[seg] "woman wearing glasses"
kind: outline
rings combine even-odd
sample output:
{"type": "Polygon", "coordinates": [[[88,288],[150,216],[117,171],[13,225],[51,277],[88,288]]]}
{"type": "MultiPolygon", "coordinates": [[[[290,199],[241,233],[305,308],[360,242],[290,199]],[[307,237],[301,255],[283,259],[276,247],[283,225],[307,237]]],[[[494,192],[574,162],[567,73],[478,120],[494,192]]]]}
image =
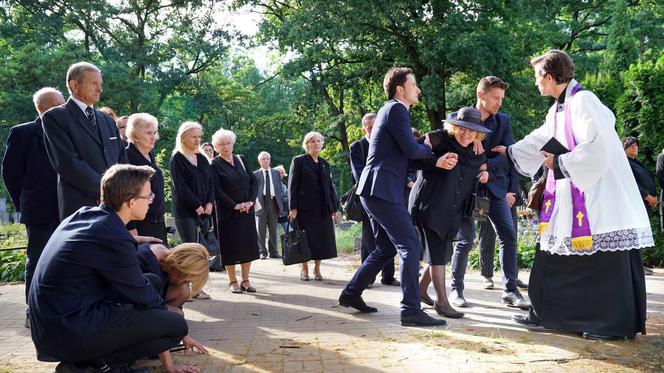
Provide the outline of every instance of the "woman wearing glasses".
{"type": "Polygon", "coordinates": [[[146,113],[137,113],[130,116],[127,123],[126,133],[128,139],[127,154],[130,164],[139,166],[144,165],[150,166],[156,171],[150,181],[151,191],[151,195],[147,197],[150,206],[144,220],[140,221],[133,221],[128,224],[128,228],[133,235],[148,236],[159,238],[165,243],[167,242],[166,228],[164,218],[165,209],[164,192],[164,181],[163,174],[156,162],[155,156],[152,151],[158,138],[158,120],[153,116],[146,113]]]}

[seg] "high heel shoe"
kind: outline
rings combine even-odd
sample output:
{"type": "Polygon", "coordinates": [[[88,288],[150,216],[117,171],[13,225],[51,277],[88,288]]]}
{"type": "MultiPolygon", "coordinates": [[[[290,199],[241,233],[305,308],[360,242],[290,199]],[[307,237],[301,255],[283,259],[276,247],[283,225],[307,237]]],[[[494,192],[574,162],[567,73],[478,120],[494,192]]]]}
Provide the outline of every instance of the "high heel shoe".
{"type": "Polygon", "coordinates": [[[321,275],[320,271],[314,271],[314,280],[317,281],[322,281],[323,279],[322,275],[321,275]]]}
{"type": "Polygon", "coordinates": [[[309,281],[310,279],[307,271],[301,270],[300,275],[300,280],[305,281],[309,281]]]}
{"type": "Polygon", "coordinates": [[[456,319],[464,317],[464,313],[454,310],[450,312],[443,310],[437,302],[434,302],[434,308],[435,310],[438,314],[448,318],[452,318],[456,319]]]}

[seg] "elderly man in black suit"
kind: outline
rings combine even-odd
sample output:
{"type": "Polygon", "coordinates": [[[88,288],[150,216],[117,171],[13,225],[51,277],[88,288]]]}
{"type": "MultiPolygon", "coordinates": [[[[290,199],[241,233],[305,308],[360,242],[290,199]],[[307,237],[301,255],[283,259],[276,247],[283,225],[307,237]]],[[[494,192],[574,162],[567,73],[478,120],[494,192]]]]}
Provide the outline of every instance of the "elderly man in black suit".
{"type": "Polygon", "coordinates": [[[138,359],[159,354],[166,372],[198,372],[198,368],[175,365],[168,351],[182,341],[186,349],[196,349],[203,354],[207,350],[188,335],[187,323],[181,314],[168,311],[156,288],[162,284],[152,283],[144,278],[137,257],[137,240],[125,227],[130,220],[143,220],[154,197],[149,181],[155,171],[148,166],[115,165],[106,172],[101,180],[101,204],[97,207],[83,207],[63,220],[50,239],[37,266],[29,296],[31,332],[39,361],[61,361],[55,372],[103,372],[130,371],[127,365],[138,359]]]}
{"type": "Polygon", "coordinates": [[[66,83],[71,96],[66,103],[45,113],[42,119],[45,135],[46,147],[50,161],[58,175],[58,199],[60,218],[62,220],[83,206],[97,205],[100,198],[100,181],[103,173],[114,164],[128,162],[124,144],[113,120],[106,114],[94,108],[102,92],[102,72],[95,66],[86,62],[79,62],[70,66],[67,72],[66,83]]]}
{"type": "MultiPolygon", "coordinates": [[[[362,126],[365,136],[350,145],[350,151],[351,169],[354,181],[357,183],[366,164],[369,148],[369,140],[371,137],[371,133],[376,117],[376,113],[366,113],[362,119],[362,126]]],[[[376,245],[374,235],[369,217],[365,213],[362,223],[361,246],[361,261],[364,262],[376,245]]],[[[394,262],[389,262],[382,270],[381,283],[387,285],[400,286],[400,282],[394,278],[394,262]]]]}
{"type": "Polygon", "coordinates": [[[263,151],[258,154],[258,161],[261,167],[257,170],[253,172],[258,181],[258,191],[257,200],[261,207],[256,213],[256,224],[257,224],[260,258],[265,259],[269,253],[270,258],[280,258],[277,246],[277,228],[278,218],[284,209],[282,197],[282,185],[281,176],[278,170],[270,167],[271,157],[270,153],[263,151]],[[269,231],[268,240],[268,244],[266,249],[266,231],[269,231]]]}
{"type": "MultiPolygon", "coordinates": [[[[11,128],[8,135],[5,152],[2,163],[2,176],[16,210],[20,212],[20,222],[25,224],[28,237],[26,266],[25,271],[25,289],[26,301],[34,271],[44,246],[59,223],[57,199],[57,176],[50,163],[45,149],[41,116],[49,109],[64,104],[64,99],[61,93],[53,88],[47,87],[39,90],[33,95],[33,101],[39,116],[33,121],[18,125],[11,128]]],[[[26,316],[25,326],[29,328],[29,321],[26,316]]]]}

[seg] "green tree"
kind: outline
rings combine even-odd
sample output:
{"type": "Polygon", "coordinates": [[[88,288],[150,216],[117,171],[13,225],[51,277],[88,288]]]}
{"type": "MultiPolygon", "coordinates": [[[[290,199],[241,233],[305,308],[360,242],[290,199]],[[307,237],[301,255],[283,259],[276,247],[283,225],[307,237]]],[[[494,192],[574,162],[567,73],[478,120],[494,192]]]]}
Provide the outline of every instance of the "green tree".
{"type": "Polygon", "coordinates": [[[637,42],[630,28],[630,15],[628,11],[626,0],[616,0],[613,9],[611,24],[609,28],[608,42],[602,65],[603,69],[613,76],[618,77],[622,71],[627,70],[631,64],[637,61],[639,53],[638,49],[637,42]]]}

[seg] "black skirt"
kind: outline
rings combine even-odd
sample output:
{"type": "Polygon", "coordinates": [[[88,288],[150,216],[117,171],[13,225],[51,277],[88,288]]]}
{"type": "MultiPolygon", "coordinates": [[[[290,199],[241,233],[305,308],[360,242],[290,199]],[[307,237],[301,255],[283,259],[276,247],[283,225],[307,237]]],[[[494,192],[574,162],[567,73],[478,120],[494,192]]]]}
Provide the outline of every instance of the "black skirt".
{"type": "Polygon", "coordinates": [[[540,320],[542,327],[571,332],[585,332],[613,336],[633,336],[639,332],[645,334],[646,306],[645,280],[640,250],[634,250],[610,252],[600,252],[590,255],[555,255],[540,250],[538,245],[530,278],[528,293],[533,307],[530,311],[540,320]]]}
{"type": "Polygon", "coordinates": [[[297,215],[297,222],[300,228],[305,230],[312,255],[312,260],[322,260],[337,257],[337,253],[334,226],[331,214],[321,209],[307,210],[299,209],[297,215]]]}
{"type": "Polygon", "coordinates": [[[442,238],[434,231],[422,225],[416,224],[415,226],[420,238],[423,250],[422,251],[422,261],[423,261],[431,265],[446,265],[450,263],[453,251],[452,240],[442,238]]]}
{"type": "Polygon", "coordinates": [[[232,265],[250,262],[259,258],[258,240],[254,213],[239,213],[235,212],[228,218],[219,220],[219,232],[218,236],[220,244],[220,249],[223,266],[232,265]]]}

